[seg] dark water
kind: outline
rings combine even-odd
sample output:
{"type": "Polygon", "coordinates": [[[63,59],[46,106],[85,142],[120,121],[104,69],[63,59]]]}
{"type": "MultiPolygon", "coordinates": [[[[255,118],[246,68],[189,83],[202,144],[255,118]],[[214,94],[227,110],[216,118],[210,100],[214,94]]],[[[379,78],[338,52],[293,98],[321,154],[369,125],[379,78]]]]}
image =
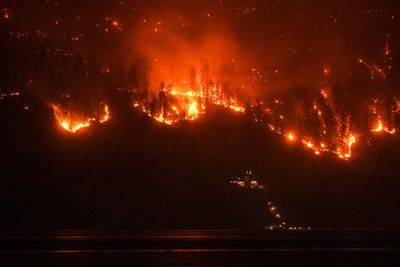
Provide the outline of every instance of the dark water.
{"type": "Polygon", "coordinates": [[[291,232],[239,231],[148,231],[144,232],[100,231],[60,231],[60,232],[30,235],[7,234],[0,237],[0,266],[400,266],[400,232],[386,231],[325,231],[291,232]]]}

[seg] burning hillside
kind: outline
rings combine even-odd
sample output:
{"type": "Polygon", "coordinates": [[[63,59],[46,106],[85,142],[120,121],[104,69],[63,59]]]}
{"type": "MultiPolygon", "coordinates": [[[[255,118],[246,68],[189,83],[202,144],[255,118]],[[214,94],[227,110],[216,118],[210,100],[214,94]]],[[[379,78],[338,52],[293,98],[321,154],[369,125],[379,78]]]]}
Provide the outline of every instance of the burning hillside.
{"type": "MultiPolygon", "coordinates": [[[[327,153],[336,155],[341,159],[348,160],[352,157],[355,144],[368,144],[374,136],[381,133],[397,134],[400,123],[400,102],[396,96],[379,99],[373,97],[362,110],[367,116],[361,117],[343,108],[339,108],[334,98],[335,89],[326,82],[324,87],[311,93],[307,96],[293,102],[290,94],[281,94],[278,98],[268,94],[263,100],[243,96],[247,93],[237,94],[242,90],[246,90],[247,86],[237,86],[237,78],[232,74],[211,73],[207,65],[197,68],[192,67],[187,69],[186,74],[176,75],[185,71],[173,72],[174,67],[169,67],[163,64],[161,70],[156,67],[143,76],[151,77],[144,84],[156,84],[151,79],[160,76],[160,72],[175,73],[174,77],[158,80],[160,85],[156,88],[139,87],[134,90],[128,90],[133,108],[146,114],[157,121],[171,126],[180,121],[191,121],[195,120],[207,112],[207,108],[211,105],[247,115],[251,120],[284,137],[291,143],[297,142],[318,155],[327,153]]],[[[102,123],[110,119],[109,107],[103,103],[90,115],[86,112],[77,111],[75,106],[70,104],[65,105],[51,104],[55,118],[59,125],[67,131],[74,133],[95,123],[102,123]]],[[[387,66],[384,71],[375,64],[369,65],[362,59],[361,63],[370,71],[370,81],[385,82],[390,75],[391,65],[387,66]]],[[[325,77],[333,70],[324,70],[325,77]]],[[[385,50],[385,56],[389,56],[389,51],[385,50]]]]}
{"type": "Polygon", "coordinates": [[[134,106],[140,109],[148,115],[161,122],[170,125],[181,120],[194,120],[206,112],[207,105],[214,105],[229,109],[233,111],[242,113],[246,110],[244,107],[238,104],[236,99],[225,92],[223,87],[219,84],[214,83],[210,78],[206,79],[202,79],[200,72],[192,76],[190,83],[184,82],[185,86],[183,86],[176,88],[172,85],[165,86],[162,82],[159,90],[158,97],[153,96],[148,97],[141,101],[134,100],[134,106]]]}
{"type": "Polygon", "coordinates": [[[98,112],[95,112],[91,117],[81,112],[76,111],[70,107],[62,107],[61,105],[53,104],[51,106],[53,110],[55,119],[62,128],[68,132],[75,133],[80,130],[86,128],[90,126],[94,123],[104,123],[110,119],[109,107],[105,104],[101,104],[98,112]]]}
{"type": "MultiPolygon", "coordinates": [[[[5,30],[1,32],[10,44],[33,42],[33,48],[14,51],[12,45],[3,48],[16,58],[4,58],[5,65],[17,68],[14,74],[4,74],[0,101],[33,95],[52,109],[56,123],[67,132],[74,133],[109,120],[111,111],[117,116],[122,103],[130,103],[124,112],[128,113],[134,108],[157,121],[172,127],[181,121],[193,121],[203,116],[212,105],[240,114],[268,130],[280,135],[289,142],[300,144],[317,155],[332,154],[346,161],[353,156],[355,147],[368,144],[379,135],[387,134],[394,135],[399,132],[400,118],[399,82],[397,76],[400,58],[396,46],[399,42],[391,27],[397,17],[382,11],[367,23],[361,19],[375,13],[369,10],[366,16],[356,12],[349,17],[342,15],[342,21],[331,15],[332,10],[321,7],[311,7],[295,20],[285,19],[293,16],[285,6],[290,4],[240,3],[230,4],[224,1],[200,3],[175,1],[166,6],[160,2],[150,7],[144,3],[129,4],[124,2],[104,8],[103,13],[91,14],[92,6],[87,6],[88,17],[48,16],[46,23],[31,24],[21,16],[21,24],[16,23],[18,16],[17,7],[24,9],[23,4],[5,8],[7,15],[3,22],[5,30]],[[268,10],[281,10],[285,16],[277,16],[267,24],[264,19],[272,14],[268,10]],[[387,31],[375,35],[374,26],[379,24],[387,31]],[[312,24],[302,25],[303,16],[308,17],[312,24]],[[71,98],[59,100],[67,91],[71,98]],[[315,18],[323,25],[316,27],[315,18]],[[309,38],[309,32],[316,33],[309,38]]],[[[351,7],[352,12],[361,7],[351,7]]],[[[27,103],[23,109],[30,110],[27,103]]]]}

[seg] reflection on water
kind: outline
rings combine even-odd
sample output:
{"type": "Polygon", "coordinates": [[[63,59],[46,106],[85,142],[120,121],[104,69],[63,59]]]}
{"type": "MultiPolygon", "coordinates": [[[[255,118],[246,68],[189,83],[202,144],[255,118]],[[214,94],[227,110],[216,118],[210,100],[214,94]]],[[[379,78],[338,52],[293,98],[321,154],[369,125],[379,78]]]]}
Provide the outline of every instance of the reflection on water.
{"type": "Polygon", "coordinates": [[[59,231],[51,233],[44,233],[27,235],[23,234],[9,234],[0,236],[0,266],[106,266],[266,266],[304,266],[375,266],[387,265],[400,266],[400,233],[385,231],[334,231],[280,232],[256,231],[59,231]]]}

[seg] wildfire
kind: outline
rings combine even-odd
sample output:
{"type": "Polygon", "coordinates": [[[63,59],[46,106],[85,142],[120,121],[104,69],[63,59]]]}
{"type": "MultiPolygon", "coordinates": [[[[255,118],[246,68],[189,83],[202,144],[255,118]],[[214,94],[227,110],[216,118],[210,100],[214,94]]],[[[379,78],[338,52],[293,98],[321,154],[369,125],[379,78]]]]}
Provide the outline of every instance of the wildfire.
{"type": "Polygon", "coordinates": [[[395,118],[400,112],[398,99],[394,97],[390,109],[387,109],[387,106],[384,101],[378,99],[374,99],[372,103],[369,108],[370,129],[372,133],[388,133],[393,135],[398,131],[392,125],[396,125],[395,118]]]}
{"type": "Polygon", "coordinates": [[[350,158],[352,154],[352,147],[356,142],[356,138],[352,133],[345,141],[345,149],[338,149],[337,154],[338,154],[340,158],[346,159],[346,160],[350,158]]]}
{"type": "Polygon", "coordinates": [[[132,105],[136,108],[141,108],[144,113],[153,118],[157,121],[169,125],[171,125],[181,120],[194,120],[206,111],[204,105],[200,105],[194,92],[191,91],[182,93],[174,90],[170,91],[160,91],[159,98],[154,100],[154,98],[150,101],[146,101],[143,103],[136,102],[132,105]]]}
{"type": "MultiPolygon", "coordinates": [[[[191,121],[195,120],[205,113],[209,105],[219,106],[237,112],[250,114],[255,122],[265,123],[271,131],[283,136],[291,142],[300,144],[317,155],[331,153],[344,160],[349,160],[353,155],[352,149],[362,134],[356,134],[359,130],[355,130],[352,125],[350,115],[345,116],[336,114],[327,101],[326,91],[322,89],[318,92],[322,97],[309,101],[308,116],[297,118],[300,127],[296,128],[289,122],[294,120],[290,114],[284,112],[286,102],[282,99],[274,99],[269,106],[266,101],[254,103],[247,110],[236,101],[234,97],[227,94],[219,84],[200,82],[199,77],[196,84],[173,87],[174,86],[162,86],[157,97],[137,99],[133,102],[133,106],[159,122],[170,125],[183,120],[191,121]],[[305,123],[313,117],[313,124],[305,123]],[[309,124],[309,128],[303,127],[309,124]]],[[[109,108],[106,104],[101,104],[100,111],[96,112],[91,116],[83,115],[68,108],[64,108],[60,105],[52,104],[55,119],[62,128],[68,132],[75,133],[96,123],[105,123],[111,119],[109,108]]],[[[400,114],[400,101],[394,97],[391,113],[384,113],[385,107],[383,102],[375,98],[370,106],[369,120],[376,122],[370,125],[370,131],[374,133],[385,132],[391,134],[397,133],[397,128],[390,128],[386,125],[393,125],[394,114],[400,114]],[[385,116],[377,114],[386,114],[385,116]]],[[[7,94],[7,96],[18,96],[19,92],[7,94]]],[[[64,99],[70,99],[69,95],[63,95],[64,99]]]]}
{"type": "Polygon", "coordinates": [[[181,82],[184,85],[176,86],[170,85],[166,87],[163,83],[161,86],[157,97],[148,98],[141,101],[136,101],[132,104],[135,108],[139,108],[145,113],[156,120],[165,124],[170,125],[183,120],[192,121],[198,118],[205,113],[208,105],[213,105],[225,108],[235,112],[243,113],[245,112],[245,108],[238,104],[236,100],[231,96],[224,92],[223,88],[218,84],[214,83],[210,80],[202,82],[200,70],[195,78],[191,82],[191,86],[187,85],[186,81],[181,82]]]}
{"type": "Polygon", "coordinates": [[[337,150],[329,149],[326,144],[322,143],[318,146],[314,145],[314,143],[305,139],[302,140],[302,143],[308,148],[312,150],[313,150],[316,155],[319,155],[323,153],[329,152],[337,155],[339,158],[347,160],[351,158],[352,154],[352,147],[356,142],[356,136],[352,134],[350,134],[350,136],[343,141],[343,145],[338,145],[336,149],[337,150]]]}
{"type": "Polygon", "coordinates": [[[349,160],[352,156],[352,149],[357,140],[357,135],[351,124],[350,116],[343,117],[336,115],[330,110],[328,101],[323,97],[318,101],[310,102],[309,110],[310,114],[306,117],[298,117],[296,120],[302,130],[293,130],[293,115],[282,114],[285,107],[285,101],[276,99],[269,105],[265,102],[261,102],[250,106],[246,112],[252,115],[254,121],[260,123],[265,123],[271,131],[285,137],[289,142],[302,144],[307,149],[313,151],[315,155],[321,155],[327,153],[335,154],[339,159],[349,160]],[[334,126],[328,127],[328,123],[336,122],[334,126]],[[312,124],[308,124],[307,121],[312,119],[312,124]]]}
{"type": "Polygon", "coordinates": [[[375,127],[371,131],[375,133],[385,132],[390,134],[394,134],[396,133],[396,129],[389,129],[389,128],[384,126],[382,120],[379,118],[377,123],[375,127]]]}
{"type": "Polygon", "coordinates": [[[101,123],[107,122],[110,118],[109,108],[108,105],[105,105],[104,107],[104,111],[102,115],[100,116],[99,121],[101,123]]]}
{"type": "MultiPolygon", "coordinates": [[[[204,71],[206,77],[202,76],[201,68],[191,70],[190,77],[166,77],[164,80],[169,82],[166,85],[163,81],[157,91],[150,94],[142,94],[132,95],[133,107],[157,121],[166,125],[173,125],[181,121],[193,121],[204,115],[211,106],[217,106],[235,112],[248,114],[252,120],[265,126],[275,133],[280,135],[293,144],[298,144],[316,155],[331,154],[343,160],[348,160],[352,157],[355,144],[361,142],[363,137],[368,136],[364,132],[397,134],[397,119],[400,113],[400,102],[399,98],[393,98],[390,103],[385,99],[373,99],[369,107],[368,116],[369,127],[361,130],[359,124],[354,121],[351,114],[333,104],[333,88],[324,82],[307,100],[299,111],[288,106],[283,96],[279,95],[248,104],[244,107],[231,92],[231,88],[224,78],[214,80],[210,78],[208,71],[204,71]]],[[[67,131],[74,133],[95,123],[104,123],[110,119],[110,113],[107,105],[102,105],[101,112],[96,113],[92,116],[88,116],[62,109],[59,105],[52,105],[56,119],[61,127],[67,131]]],[[[379,66],[373,62],[369,63],[364,59],[359,59],[359,63],[369,70],[372,80],[385,79],[390,72],[390,67],[379,66]]],[[[120,21],[110,19],[113,26],[120,27],[120,21]]],[[[329,76],[331,69],[325,66],[322,73],[329,76]]],[[[390,51],[387,44],[385,56],[390,56],[390,51]]],[[[109,73],[111,69],[105,68],[103,73],[109,73]]],[[[157,24],[156,32],[161,28],[161,24],[157,24]]],[[[154,58],[154,62],[159,62],[159,58],[154,58]]],[[[252,68],[252,72],[257,72],[257,68],[252,68]]],[[[132,89],[131,94],[139,91],[132,89]]],[[[246,87],[242,85],[242,90],[246,87]]],[[[65,98],[69,98],[68,94],[65,98]]]]}
{"type": "Polygon", "coordinates": [[[383,131],[383,125],[381,120],[379,120],[375,129],[372,129],[373,132],[379,132],[383,131]]]}
{"type": "Polygon", "coordinates": [[[97,121],[100,123],[104,123],[110,119],[109,108],[107,105],[104,105],[102,112],[99,114],[98,118],[94,117],[88,117],[82,116],[75,114],[68,110],[63,110],[59,105],[51,104],[54,114],[55,118],[60,126],[65,130],[69,132],[74,133],[84,128],[90,127],[92,123],[97,121]]]}

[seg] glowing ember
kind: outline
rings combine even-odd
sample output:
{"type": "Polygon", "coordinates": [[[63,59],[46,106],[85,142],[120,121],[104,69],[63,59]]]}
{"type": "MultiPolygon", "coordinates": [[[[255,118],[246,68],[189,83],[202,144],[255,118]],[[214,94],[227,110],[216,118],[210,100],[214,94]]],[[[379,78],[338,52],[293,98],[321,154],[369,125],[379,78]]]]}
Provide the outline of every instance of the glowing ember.
{"type": "Polygon", "coordinates": [[[321,94],[326,100],[328,97],[328,95],[325,89],[321,89],[320,94],[321,92],[321,94]]]}
{"type": "Polygon", "coordinates": [[[286,136],[290,141],[294,141],[295,139],[295,135],[291,132],[289,132],[286,136]]]}

